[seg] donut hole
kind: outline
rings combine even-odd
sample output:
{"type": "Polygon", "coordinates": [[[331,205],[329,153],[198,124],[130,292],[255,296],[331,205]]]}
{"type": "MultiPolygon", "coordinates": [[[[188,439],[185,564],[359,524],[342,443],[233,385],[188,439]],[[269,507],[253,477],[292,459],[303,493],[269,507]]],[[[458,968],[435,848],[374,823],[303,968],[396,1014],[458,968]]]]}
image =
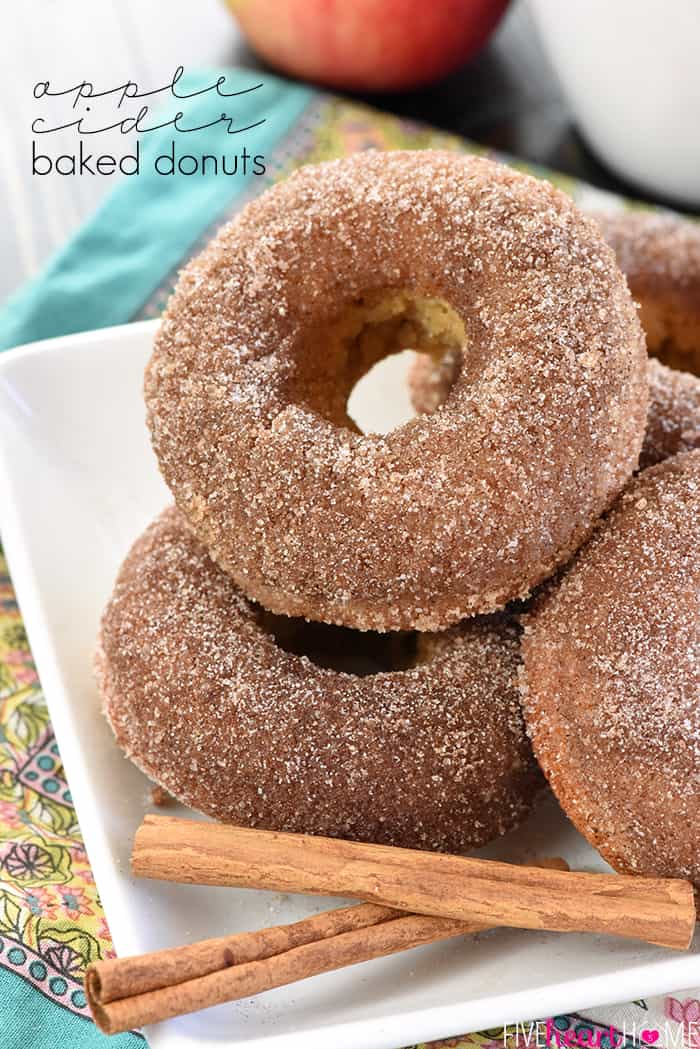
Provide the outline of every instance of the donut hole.
{"type": "Polygon", "coordinates": [[[649,354],[671,369],[685,371],[700,376],[700,329],[696,323],[666,302],[650,298],[643,298],[640,302],[640,321],[645,332],[649,354]]]}
{"type": "Polygon", "coordinates": [[[409,377],[418,355],[412,350],[404,350],[385,357],[370,368],[354,385],[347,400],[347,414],[357,430],[364,434],[374,433],[386,434],[410,421],[417,413],[411,398],[409,377]]]}
{"type": "Polygon", "coordinates": [[[380,673],[405,671],[422,661],[419,657],[417,634],[413,632],[380,633],[371,631],[363,631],[274,614],[258,606],[256,616],[259,624],[274,640],[278,647],[289,653],[305,657],[317,666],[362,677],[380,673]]]}
{"type": "Polygon", "coordinates": [[[415,412],[422,414],[430,414],[436,411],[446,400],[461,369],[461,356],[448,350],[439,361],[425,354],[417,354],[409,375],[410,395],[415,412]]]}
{"type": "Polygon", "coordinates": [[[408,375],[415,354],[426,355],[438,365],[447,357],[461,362],[467,341],[464,322],[455,310],[443,299],[421,295],[407,290],[384,290],[366,293],[354,300],[334,319],[309,331],[306,342],[307,352],[300,355],[300,368],[295,377],[298,395],[310,407],[336,423],[361,433],[389,433],[415,416],[408,388],[408,375]]]}

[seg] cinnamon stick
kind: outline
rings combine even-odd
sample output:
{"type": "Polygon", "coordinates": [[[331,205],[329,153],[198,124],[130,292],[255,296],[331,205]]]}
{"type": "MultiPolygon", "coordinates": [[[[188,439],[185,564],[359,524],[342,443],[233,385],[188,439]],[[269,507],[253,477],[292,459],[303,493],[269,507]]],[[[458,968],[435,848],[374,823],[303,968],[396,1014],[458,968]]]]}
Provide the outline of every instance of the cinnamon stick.
{"type": "Polygon", "coordinates": [[[262,960],[314,941],[318,941],[370,926],[402,916],[402,912],[374,904],[361,904],[326,911],[291,924],[277,926],[210,939],[188,945],[152,952],[138,956],[108,959],[94,964],[88,970],[93,994],[102,1004],[180,983],[236,965],[262,960]]]}
{"type": "MultiPolygon", "coordinates": [[[[139,956],[105,960],[89,966],[84,985],[95,1023],[109,1035],[268,990],[297,980],[439,940],[480,931],[484,927],[450,919],[407,914],[374,904],[363,904],[328,911],[288,925],[212,939],[190,945],[153,952],[139,956]]],[[[556,858],[539,860],[540,865],[557,869],[568,869],[564,860],[556,858]]]]}
{"type": "Polygon", "coordinates": [[[267,831],[148,814],[136,835],[131,866],[136,875],[173,881],[327,895],[351,896],[411,913],[429,914],[483,925],[613,934],[678,949],[688,948],[696,921],[693,888],[687,880],[535,869],[498,862],[305,835],[267,831]]]}
{"type": "Polygon", "coordinates": [[[276,955],[242,963],[160,989],[109,1002],[103,1001],[93,969],[86,976],[86,991],[95,1023],[104,1033],[114,1034],[226,1002],[244,998],[309,977],[412,948],[424,944],[480,930],[483,926],[421,915],[407,915],[306,943],[276,955]]]}

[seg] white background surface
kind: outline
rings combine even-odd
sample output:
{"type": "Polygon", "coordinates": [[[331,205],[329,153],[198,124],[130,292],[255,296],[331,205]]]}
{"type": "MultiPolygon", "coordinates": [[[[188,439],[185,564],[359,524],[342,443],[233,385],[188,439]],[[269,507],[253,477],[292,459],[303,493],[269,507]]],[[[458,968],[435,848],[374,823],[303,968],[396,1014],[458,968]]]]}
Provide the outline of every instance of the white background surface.
{"type": "MultiPolygon", "coordinates": [[[[154,329],[151,323],[61,339],[0,356],[0,528],[90,857],[118,953],[136,953],[201,938],[288,921],[329,906],[329,901],[251,892],[135,881],[129,875],[128,858],[133,834],[148,807],[148,781],[122,757],[101,714],[90,664],[99,616],[121,560],[133,540],[168,499],[146,438],[140,385],[154,329]]],[[[700,983],[700,935],[687,955],[602,937],[501,930],[380,960],[157,1026],[148,1033],[152,1049],[242,1045],[250,1049],[385,1049],[489,1026],[643,996],[700,983]]],[[[493,852],[512,859],[561,854],[576,868],[604,869],[604,865],[550,801],[518,832],[501,841],[493,852]]],[[[393,391],[400,377],[385,370],[386,391],[393,391]]]]}

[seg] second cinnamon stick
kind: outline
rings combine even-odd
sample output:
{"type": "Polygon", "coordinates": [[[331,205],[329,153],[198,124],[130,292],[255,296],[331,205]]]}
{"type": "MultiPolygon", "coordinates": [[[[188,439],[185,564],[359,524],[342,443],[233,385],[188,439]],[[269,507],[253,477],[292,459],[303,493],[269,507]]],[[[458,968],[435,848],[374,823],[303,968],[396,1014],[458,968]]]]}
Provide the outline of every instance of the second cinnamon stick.
{"type": "Polygon", "coordinates": [[[399,911],[373,904],[360,904],[321,912],[293,923],[225,936],[127,958],[109,959],[94,964],[88,969],[92,983],[92,998],[104,1005],[114,1001],[183,983],[230,967],[263,960],[307,944],[366,928],[404,915],[399,911]]]}
{"type": "Polygon", "coordinates": [[[280,954],[231,966],[169,987],[109,1002],[104,1001],[99,988],[85,981],[94,1021],[107,1034],[117,1033],[225,1002],[247,997],[317,975],[410,949],[421,945],[480,931],[483,927],[454,920],[433,918],[425,915],[404,915],[334,936],[302,944],[280,954]]]}

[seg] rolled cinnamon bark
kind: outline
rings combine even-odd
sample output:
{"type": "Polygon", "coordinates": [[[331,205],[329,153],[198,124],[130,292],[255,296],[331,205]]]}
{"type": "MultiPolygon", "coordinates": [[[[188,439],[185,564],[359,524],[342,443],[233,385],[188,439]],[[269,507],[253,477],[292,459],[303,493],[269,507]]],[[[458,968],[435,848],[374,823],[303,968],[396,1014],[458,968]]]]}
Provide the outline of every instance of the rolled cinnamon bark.
{"type": "Polygon", "coordinates": [[[100,994],[99,980],[89,971],[86,980],[86,990],[93,1017],[98,1027],[107,1034],[113,1034],[195,1011],[225,1002],[247,997],[309,977],[412,948],[420,945],[477,931],[484,927],[453,920],[417,915],[406,915],[303,944],[273,956],[233,965],[187,981],[113,1001],[105,1001],[100,994]]]}
{"type": "Polygon", "coordinates": [[[325,911],[294,923],[200,941],[196,943],[125,958],[113,958],[92,964],[86,974],[90,1000],[105,1005],[116,1000],[183,983],[233,966],[266,959],[311,942],[323,940],[403,916],[402,912],[373,904],[361,904],[325,911]]]}
{"type": "Polygon", "coordinates": [[[351,896],[404,911],[452,918],[482,925],[603,933],[644,940],[662,946],[686,950],[692,937],[696,920],[693,887],[685,880],[548,870],[517,866],[506,863],[313,836],[267,831],[149,814],[137,832],[132,857],[132,869],[136,875],[174,881],[326,895],[351,896]]]}

